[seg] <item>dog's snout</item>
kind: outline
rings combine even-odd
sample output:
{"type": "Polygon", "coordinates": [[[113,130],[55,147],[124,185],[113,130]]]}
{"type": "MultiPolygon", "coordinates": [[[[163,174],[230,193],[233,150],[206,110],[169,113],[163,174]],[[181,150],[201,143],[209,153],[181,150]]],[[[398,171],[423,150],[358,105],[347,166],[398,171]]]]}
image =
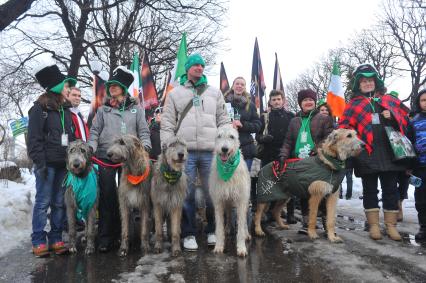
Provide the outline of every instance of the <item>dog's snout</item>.
{"type": "Polygon", "coordinates": [[[227,153],[229,149],[227,147],[223,147],[221,148],[222,152],[227,153]]]}
{"type": "Polygon", "coordinates": [[[78,161],[74,161],[73,163],[73,167],[76,168],[77,168],[81,165],[80,164],[78,161]]]}
{"type": "Polygon", "coordinates": [[[183,159],[184,157],[184,153],[180,153],[182,152],[178,153],[178,157],[179,159],[183,159]]]}
{"type": "Polygon", "coordinates": [[[107,153],[108,158],[110,158],[114,155],[110,152],[107,153]]]}

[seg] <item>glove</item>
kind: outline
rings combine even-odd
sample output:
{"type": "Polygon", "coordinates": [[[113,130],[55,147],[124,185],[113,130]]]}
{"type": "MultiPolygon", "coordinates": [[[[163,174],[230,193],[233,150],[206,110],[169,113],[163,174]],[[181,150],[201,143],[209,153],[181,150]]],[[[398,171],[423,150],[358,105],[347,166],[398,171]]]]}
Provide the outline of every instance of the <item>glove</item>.
{"type": "Polygon", "coordinates": [[[36,165],[35,173],[40,176],[43,180],[46,180],[47,178],[48,172],[47,168],[45,164],[38,164],[40,165],[36,165]]]}
{"type": "Polygon", "coordinates": [[[268,143],[272,142],[273,138],[273,136],[269,134],[265,135],[264,135],[259,138],[259,141],[262,143],[268,143]]]}

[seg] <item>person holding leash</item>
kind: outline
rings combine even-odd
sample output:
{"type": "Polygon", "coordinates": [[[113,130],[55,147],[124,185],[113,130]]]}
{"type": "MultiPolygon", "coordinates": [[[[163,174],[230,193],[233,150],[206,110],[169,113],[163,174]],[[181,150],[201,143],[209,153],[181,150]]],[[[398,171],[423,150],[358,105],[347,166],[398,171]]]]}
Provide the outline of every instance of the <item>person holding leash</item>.
{"type": "MultiPolygon", "coordinates": [[[[91,128],[88,142],[96,157],[107,165],[112,163],[107,154],[108,148],[112,145],[115,138],[126,134],[130,134],[139,138],[144,146],[145,150],[149,152],[151,148],[150,134],[145,117],[145,112],[129,94],[128,88],[132,83],[134,79],[133,74],[124,67],[120,66],[115,69],[111,78],[105,83],[107,94],[107,102],[98,109],[95,119],[91,128]]],[[[99,239],[98,251],[102,252],[107,252],[114,246],[114,242],[118,240],[120,236],[120,218],[117,191],[116,174],[120,174],[121,170],[117,167],[103,166],[99,166],[99,187],[100,191],[98,208],[99,212],[98,237],[99,239]]]]}
{"type": "MultiPolygon", "coordinates": [[[[316,109],[317,93],[309,89],[298,91],[298,103],[301,109],[301,110],[290,122],[289,128],[280,153],[280,164],[282,169],[287,158],[305,158],[315,153],[316,149],[320,144],[334,129],[332,116],[323,115],[316,109]]],[[[308,216],[308,199],[300,199],[302,218],[302,228],[299,233],[307,234],[308,216]]]]}
{"type": "Polygon", "coordinates": [[[408,122],[408,112],[404,108],[400,100],[389,94],[380,95],[384,87],[384,83],[377,71],[371,64],[366,63],[357,67],[353,73],[354,79],[352,87],[353,95],[350,101],[346,106],[343,115],[339,121],[339,128],[346,128],[353,129],[357,132],[358,136],[366,145],[366,150],[354,159],[354,169],[356,177],[361,177],[363,188],[363,204],[369,227],[369,235],[374,241],[382,238],[379,223],[379,217],[378,180],[380,179],[384,217],[387,233],[392,240],[400,241],[401,237],[396,228],[399,194],[397,187],[397,178],[398,172],[405,170],[407,166],[392,161],[393,153],[386,133],[385,126],[389,126],[405,133],[408,122]]]}
{"type": "Polygon", "coordinates": [[[199,249],[195,236],[197,231],[196,226],[195,181],[198,170],[200,176],[206,202],[206,216],[208,224],[205,228],[208,245],[216,245],[214,214],[214,210],[208,190],[208,180],[215,142],[216,134],[219,127],[230,124],[230,120],[228,116],[223,95],[220,90],[208,85],[206,76],[203,74],[205,65],[204,59],[198,54],[193,54],[188,57],[185,67],[186,73],[180,79],[180,84],[170,92],[162,113],[160,135],[162,144],[173,136],[179,135],[187,142],[188,152],[188,157],[185,170],[188,177],[188,187],[186,199],[184,203],[182,219],[182,231],[183,245],[185,249],[193,251],[199,249]]]}
{"type": "Polygon", "coordinates": [[[71,105],[66,99],[71,86],[76,85],[76,80],[61,73],[56,64],[44,68],[37,72],[35,76],[40,85],[45,89],[45,93],[41,94],[29,111],[28,138],[27,148],[29,156],[35,164],[36,192],[32,221],[32,252],[37,257],[49,256],[49,249],[58,254],[65,254],[68,250],[62,240],[63,227],[65,216],[64,194],[66,189],[63,183],[66,172],[66,149],[70,141],[75,140],[70,109],[71,105]],[[45,232],[48,216],[47,211],[50,207],[50,232],[45,232]]]}

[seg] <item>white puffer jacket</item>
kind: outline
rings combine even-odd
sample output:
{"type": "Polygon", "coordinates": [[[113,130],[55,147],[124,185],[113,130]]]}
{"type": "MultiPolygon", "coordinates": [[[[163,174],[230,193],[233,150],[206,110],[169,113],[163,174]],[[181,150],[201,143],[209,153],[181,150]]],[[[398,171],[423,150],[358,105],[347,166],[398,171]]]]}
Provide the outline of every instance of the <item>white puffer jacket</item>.
{"type": "MultiPolygon", "coordinates": [[[[176,135],[183,137],[187,143],[188,150],[207,151],[213,151],[217,129],[222,126],[230,123],[225,104],[224,98],[220,90],[210,86],[208,86],[206,90],[201,94],[199,106],[192,106],[184,118],[176,135]]],[[[168,139],[173,136],[180,116],[189,102],[193,100],[193,97],[197,94],[191,82],[187,81],[184,85],[180,85],[176,87],[169,93],[161,119],[161,128],[160,135],[162,144],[168,139]]]]}

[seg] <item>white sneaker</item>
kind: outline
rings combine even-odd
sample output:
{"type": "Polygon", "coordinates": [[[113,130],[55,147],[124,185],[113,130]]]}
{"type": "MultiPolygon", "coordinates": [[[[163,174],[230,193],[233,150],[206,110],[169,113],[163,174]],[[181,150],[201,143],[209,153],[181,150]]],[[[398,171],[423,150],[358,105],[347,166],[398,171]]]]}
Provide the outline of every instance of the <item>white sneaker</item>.
{"type": "Polygon", "coordinates": [[[216,237],[214,233],[209,233],[207,236],[207,242],[209,246],[214,246],[216,243],[216,237]]]}
{"type": "Polygon", "coordinates": [[[188,236],[183,239],[183,246],[185,250],[191,251],[195,251],[199,248],[198,247],[195,237],[196,236],[188,236]]]}

